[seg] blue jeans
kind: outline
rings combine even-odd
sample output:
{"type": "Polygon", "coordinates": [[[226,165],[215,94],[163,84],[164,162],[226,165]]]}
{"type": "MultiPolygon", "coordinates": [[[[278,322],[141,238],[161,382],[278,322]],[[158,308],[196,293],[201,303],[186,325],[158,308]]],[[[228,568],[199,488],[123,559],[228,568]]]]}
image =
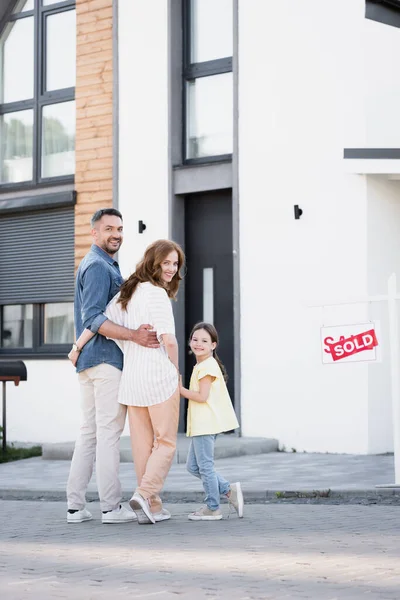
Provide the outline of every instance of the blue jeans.
{"type": "Polygon", "coordinates": [[[186,465],[188,472],[202,480],[203,485],[206,495],[205,501],[209,509],[214,511],[218,509],[220,504],[220,495],[226,495],[230,489],[230,484],[214,470],[214,447],[217,434],[212,435],[201,435],[192,437],[186,465]]]}

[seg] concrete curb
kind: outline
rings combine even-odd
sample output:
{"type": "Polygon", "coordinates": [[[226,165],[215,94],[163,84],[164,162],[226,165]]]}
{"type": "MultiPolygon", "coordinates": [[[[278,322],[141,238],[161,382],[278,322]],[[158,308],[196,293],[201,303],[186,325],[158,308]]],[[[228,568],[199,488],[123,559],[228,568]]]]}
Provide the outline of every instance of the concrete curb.
{"type": "MultiPolygon", "coordinates": [[[[400,505],[400,489],[338,489],[290,490],[286,491],[274,490],[250,490],[244,489],[245,503],[261,504],[266,503],[309,503],[332,504],[385,504],[400,505]]],[[[55,490],[32,490],[0,489],[0,500],[51,501],[65,502],[66,498],[65,491],[55,490]]],[[[200,491],[179,491],[165,490],[162,494],[164,502],[173,504],[182,503],[204,502],[204,493],[200,491]]],[[[87,492],[87,502],[99,501],[97,492],[87,492]]],[[[128,501],[132,495],[132,491],[123,490],[122,502],[128,501]]]]}

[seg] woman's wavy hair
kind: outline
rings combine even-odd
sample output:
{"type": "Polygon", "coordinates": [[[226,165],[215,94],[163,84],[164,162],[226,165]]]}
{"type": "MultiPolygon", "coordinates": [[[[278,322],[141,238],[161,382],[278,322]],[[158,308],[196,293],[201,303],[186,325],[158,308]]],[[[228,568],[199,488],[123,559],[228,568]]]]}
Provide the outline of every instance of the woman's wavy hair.
{"type": "Polygon", "coordinates": [[[148,282],[165,289],[169,297],[175,300],[182,279],[181,270],[185,262],[185,256],[181,247],[173,241],[160,239],[154,242],[147,248],[141,261],[137,264],[135,272],[122,284],[118,301],[126,311],[127,306],[139,283],[148,282]],[[161,276],[162,272],[161,265],[164,260],[172,251],[176,251],[178,255],[178,271],[169,283],[163,281],[161,276]]]}
{"type": "Polygon", "coordinates": [[[213,351],[213,356],[217,362],[220,368],[224,378],[225,382],[228,380],[228,375],[225,367],[216,352],[219,344],[219,337],[216,328],[212,324],[205,322],[198,322],[193,328],[190,335],[189,342],[190,343],[194,335],[198,330],[203,329],[209,334],[211,339],[212,343],[216,343],[216,347],[213,351]]]}

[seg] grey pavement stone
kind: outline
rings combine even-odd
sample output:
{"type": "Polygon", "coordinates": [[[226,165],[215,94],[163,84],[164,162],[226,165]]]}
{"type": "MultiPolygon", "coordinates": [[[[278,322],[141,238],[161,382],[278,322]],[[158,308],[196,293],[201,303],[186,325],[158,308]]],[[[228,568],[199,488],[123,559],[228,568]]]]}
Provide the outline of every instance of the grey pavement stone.
{"type": "MultiPolygon", "coordinates": [[[[0,596],[2,600],[92,599],[217,600],[313,599],[320,600],[398,600],[400,587],[399,508],[382,506],[260,505],[247,505],[244,520],[233,516],[218,522],[194,523],[187,520],[187,514],[196,506],[178,504],[169,506],[173,519],[150,527],[133,524],[106,526],[101,524],[98,503],[89,504],[95,520],[79,525],[66,525],[65,508],[61,503],[0,501],[0,596]]],[[[228,508],[222,507],[225,517],[228,508]]]]}
{"type": "MultiPolygon", "coordinates": [[[[276,452],[256,455],[222,459],[216,460],[216,468],[224,477],[233,482],[241,480],[247,501],[260,502],[268,501],[297,502],[327,501],[336,502],[349,501],[370,503],[379,502],[396,503],[400,501],[400,489],[376,489],[375,485],[392,483],[394,479],[394,461],[391,455],[366,456],[356,455],[289,453],[276,452]]],[[[50,499],[65,500],[65,490],[70,466],[68,461],[43,461],[39,457],[17,462],[0,464],[0,498],[50,499]]],[[[187,473],[184,464],[174,464],[168,476],[163,493],[164,499],[171,502],[182,501],[201,501],[203,496],[201,482],[187,473]]],[[[124,499],[128,499],[136,485],[133,463],[121,463],[120,468],[120,476],[124,495],[124,499]]],[[[88,499],[97,499],[95,476],[94,475],[89,487],[88,499]]]]}
{"type": "MultiPolygon", "coordinates": [[[[215,459],[275,452],[278,450],[279,443],[277,439],[261,438],[239,437],[234,434],[218,436],[215,446],[215,459]]],[[[49,443],[43,444],[43,460],[71,460],[74,448],[74,442],[65,442],[61,443],[49,443]]],[[[186,463],[190,440],[185,434],[178,434],[177,446],[177,450],[173,461],[181,465],[186,463]]],[[[120,456],[121,462],[132,462],[132,454],[130,444],[130,438],[127,436],[122,436],[120,444],[120,456]]]]}

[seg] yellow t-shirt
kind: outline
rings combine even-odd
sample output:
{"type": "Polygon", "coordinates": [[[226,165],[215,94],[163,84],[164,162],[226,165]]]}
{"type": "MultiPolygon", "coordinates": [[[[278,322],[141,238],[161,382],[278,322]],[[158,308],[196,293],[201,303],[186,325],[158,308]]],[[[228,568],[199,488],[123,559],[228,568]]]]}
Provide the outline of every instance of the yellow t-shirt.
{"type": "Polygon", "coordinates": [[[215,378],[212,383],[209,396],[206,402],[197,402],[189,400],[187,420],[187,436],[193,436],[215,434],[236,429],[239,425],[232,404],[222,372],[215,358],[211,356],[194,367],[190,382],[190,390],[199,392],[199,383],[202,378],[209,375],[215,378]]]}

